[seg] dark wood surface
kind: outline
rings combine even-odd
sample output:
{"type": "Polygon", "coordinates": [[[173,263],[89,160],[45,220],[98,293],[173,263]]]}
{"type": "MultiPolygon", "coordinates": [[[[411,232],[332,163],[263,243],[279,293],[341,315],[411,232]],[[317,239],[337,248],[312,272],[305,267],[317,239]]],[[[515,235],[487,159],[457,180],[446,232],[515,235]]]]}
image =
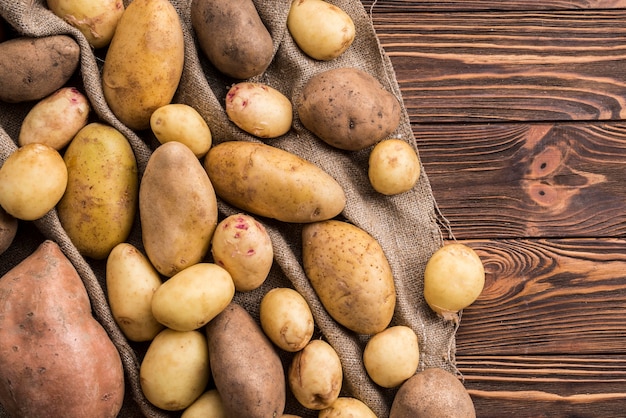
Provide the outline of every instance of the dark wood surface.
{"type": "Polygon", "coordinates": [[[443,216],[448,220],[455,238],[474,247],[486,265],[486,288],[476,303],[464,311],[457,335],[457,363],[480,417],[622,417],[626,417],[626,0],[518,1],[459,0],[441,1],[365,0],[383,47],[392,60],[418,143],[421,159],[443,216]]]}

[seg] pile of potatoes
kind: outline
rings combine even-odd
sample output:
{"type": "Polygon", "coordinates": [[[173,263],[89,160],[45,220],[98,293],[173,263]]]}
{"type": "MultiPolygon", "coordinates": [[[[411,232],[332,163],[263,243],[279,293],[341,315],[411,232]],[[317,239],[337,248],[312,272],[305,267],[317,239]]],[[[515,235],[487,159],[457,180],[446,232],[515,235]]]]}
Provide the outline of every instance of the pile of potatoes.
{"type": "MultiPolygon", "coordinates": [[[[302,225],[302,266],[324,308],[335,321],[354,333],[370,337],[362,355],[369,377],[380,387],[398,389],[390,417],[476,416],[471,399],[456,376],[440,369],[418,370],[420,349],[416,333],[405,325],[390,326],[396,303],[394,277],[382,248],[369,233],[340,218],[348,202],[341,184],[315,164],[262,141],[288,134],[296,117],[325,144],[345,152],[370,150],[368,177],[373,190],[384,195],[400,194],[414,187],[420,175],[420,162],[411,144],[392,136],[400,123],[401,103],[372,76],[356,68],[338,68],[313,75],[293,101],[271,86],[250,79],[262,74],[272,61],[272,40],[251,0],[192,0],[190,14],[200,52],[223,74],[236,80],[224,98],[226,116],[235,126],[260,140],[216,142],[210,126],[192,106],[172,102],[185,64],[184,36],[177,12],[168,0],[133,0],[125,9],[121,0],[101,0],[88,8],[85,2],[48,0],[49,9],[79,29],[94,49],[107,48],[102,69],[102,92],[114,116],[135,132],[149,132],[159,141],[142,174],[129,143],[121,131],[96,119],[86,96],[66,84],[79,65],[79,46],[68,36],[0,41],[0,100],[8,103],[35,102],[22,124],[17,149],[0,168],[0,253],[11,245],[19,221],[36,221],[55,208],[63,228],[83,257],[106,262],[106,292],[114,319],[128,340],[149,345],[140,367],[141,388],[148,402],[165,411],[181,411],[183,417],[285,417],[286,397],[292,395],[303,408],[322,417],[376,417],[370,406],[342,391],[343,366],[336,351],[326,340],[315,337],[314,317],[304,297],[291,288],[273,288],[262,297],[259,322],[233,300],[236,293],[257,290],[268,277],[275,254],[262,219],[302,225]],[[25,50],[41,58],[28,86],[14,73],[30,64],[19,60],[25,50]],[[141,249],[127,242],[137,218],[141,229],[141,249]],[[218,199],[240,211],[220,218],[218,199]],[[280,351],[294,354],[285,371],[280,351]],[[226,28],[246,25],[239,38],[226,28]]],[[[424,298],[435,312],[450,320],[458,320],[456,313],[477,300],[485,282],[481,260],[469,247],[456,243],[441,247],[426,266],[424,298]]],[[[286,23],[290,37],[313,60],[333,60],[350,48],[356,33],[351,17],[341,9],[323,0],[294,0],[286,23]]]]}

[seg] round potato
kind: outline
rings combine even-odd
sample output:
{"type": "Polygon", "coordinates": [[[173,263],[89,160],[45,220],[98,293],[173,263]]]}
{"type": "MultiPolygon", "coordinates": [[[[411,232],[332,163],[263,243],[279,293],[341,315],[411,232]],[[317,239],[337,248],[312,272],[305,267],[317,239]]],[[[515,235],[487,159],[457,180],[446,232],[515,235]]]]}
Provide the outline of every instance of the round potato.
{"type": "Polygon", "coordinates": [[[216,389],[212,389],[205,392],[188,407],[182,413],[181,418],[227,418],[221,397],[219,393],[216,389]]]}
{"type": "Polygon", "coordinates": [[[18,148],[8,157],[0,168],[0,206],[9,214],[18,219],[29,221],[39,219],[56,206],[63,196],[68,184],[68,171],[62,156],[53,148],[44,144],[32,143],[18,148]]]}
{"type": "Polygon", "coordinates": [[[0,206],[0,254],[4,253],[8,249],[12,243],[17,233],[18,227],[18,223],[17,219],[9,214],[0,206]]]}
{"type": "Polygon", "coordinates": [[[397,325],[388,328],[373,336],[367,343],[363,353],[363,360],[367,373],[374,382],[383,387],[388,388],[396,387],[415,374],[419,364],[419,354],[418,337],[410,327],[397,325]]]}
{"type": "Polygon", "coordinates": [[[314,321],[311,310],[303,296],[295,290],[290,288],[273,288],[266,293],[262,299],[260,306],[260,320],[262,328],[270,340],[280,348],[286,351],[293,352],[299,351],[309,343],[314,331],[314,321]]]}
{"type": "Polygon", "coordinates": [[[155,110],[151,116],[150,121],[150,127],[155,136],[160,143],[175,141],[181,142],[190,148],[197,158],[202,158],[208,151],[212,144],[212,134],[210,129],[203,117],[192,107],[188,105],[175,103],[163,106],[155,110]]]}
{"type": "Polygon", "coordinates": [[[293,113],[291,101],[279,91],[265,84],[249,82],[242,82],[234,85],[229,89],[226,98],[226,112],[230,120],[243,130],[259,138],[275,138],[288,132],[291,128],[293,113]]]}
{"type": "Polygon", "coordinates": [[[348,397],[339,397],[331,406],[320,411],[319,410],[318,418],[377,418],[375,413],[364,403],[356,398],[348,397]]]}
{"type": "Polygon", "coordinates": [[[373,188],[380,193],[387,195],[393,195],[402,193],[408,191],[417,183],[421,171],[420,162],[417,153],[409,143],[399,139],[386,139],[376,144],[372,150],[369,157],[368,178],[373,188]]]}

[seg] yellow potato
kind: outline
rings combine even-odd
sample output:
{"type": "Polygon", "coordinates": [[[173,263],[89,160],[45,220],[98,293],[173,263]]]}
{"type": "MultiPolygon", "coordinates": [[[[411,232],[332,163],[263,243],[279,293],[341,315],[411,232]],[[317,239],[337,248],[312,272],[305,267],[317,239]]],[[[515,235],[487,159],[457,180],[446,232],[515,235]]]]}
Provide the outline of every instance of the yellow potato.
{"type": "Polygon", "coordinates": [[[398,386],[417,372],[419,361],[419,354],[418,337],[410,327],[397,325],[388,328],[373,336],[367,343],[363,353],[363,360],[367,373],[374,382],[383,387],[390,388],[398,386]]]}
{"type": "Polygon", "coordinates": [[[380,193],[387,195],[393,195],[402,193],[411,189],[417,182],[421,171],[419,159],[417,153],[409,143],[399,139],[388,139],[382,141],[375,145],[369,157],[368,178],[373,188],[380,193]]]}
{"type": "Polygon", "coordinates": [[[159,408],[170,411],[179,411],[188,407],[203,393],[210,378],[210,369],[208,349],[206,338],[203,333],[196,331],[181,332],[165,328],[151,342],[140,365],[140,382],[143,393],[148,401],[159,408]]]}
{"type": "Polygon", "coordinates": [[[235,289],[232,279],[226,270],[213,263],[198,263],[181,271],[163,283],[154,293],[152,300],[152,313],[157,320],[169,328],[179,331],[191,331],[204,326],[227,307],[234,297],[235,289]]]}
{"type": "Polygon", "coordinates": [[[57,150],[64,148],[72,139],[87,123],[90,110],[90,105],[87,97],[76,88],[64,87],[35,104],[28,113],[21,124],[18,140],[20,146],[36,142],[45,144],[57,150]]]}
{"type": "Polygon", "coordinates": [[[216,194],[232,205],[250,213],[287,222],[306,223],[333,218],[344,209],[346,202],[345,194],[340,184],[332,177],[317,166],[291,153],[265,144],[240,141],[222,142],[211,148],[204,160],[204,166],[215,188],[216,194]]]}
{"type": "Polygon", "coordinates": [[[151,305],[154,292],[158,289],[162,282],[158,273],[143,254],[139,250],[129,243],[120,243],[114,247],[107,258],[106,267],[106,287],[108,300],[114,319],[127,338],[132,341],[150,341],[165,327],[154,318],[151,305]]]}
{"type": "Polygon", "coordinates": [[[0,168],[0,206],[9,214],[18,219],[29,221],[39,219],[52,209],[61,199],[66,189],[68,182],[68,170],[59,152],[49,146],[37,143],[32,143],[19,148],[8,157],[0,168]]]}
{"type": "Polygon", "coordinates": [[[188,407],[182,413],[181,418],[227,418],[219,392],[215,389],[212,389],[205,392],[188,407]]]}
{"type": "Polygon", "coordinates": [[[339,397],[331,406],[320,411],[319,410],[318,418],[377,418],[375,413],[364,403],[356,398],[348,397],[339,397]]]}
{"type": "Polygon", "coordinates": [[[131,129],[140,130],[149,128],[151,115],[158,108],[170,103],[175,93],[181,78],[184,61],[184,45],[182,25],[177,11],[168,0],[134,0],[128,6],[120,19],[107,51],[102,71],[103,92],[107,103],[117,118],[131,129]]]}
{"type": "Polygon", "coordinates": [[[279,91],[265,84],[249,82],[242,82],[234,85],[228,91],[225,102],[226,112],[230,120],[243,130],[260,138],[275,138],[288,132],[291,128],[293,112],[291,101],[279,91]]]}
{"type": "Polygon", "coordinates": [[[288,30],[296,43],[304,53],[315,59],[328,61],[338,57],[352,44],[355,38],[355,26],[351,17],[343,10],[335,5],[322,0],[293,0],[289,12],[287,22],[288,30]]]}
{"type": "Polygon", "coordinates": [[[90,123],[80,130],[67,148],[63,157],[68,171],[68,187],[57,206],[58,216],[69,237],[82,254],[93,259],[105,259],[116,245],[126,240],[130,233],[136,215],[138,194],[138,169],[133,151],[126,137],[113,127],[99,123],[90,123]]]}
{"type": "Polygon", "coordinates": [[[396,300],[395,287],[390,265],[379,243],[365,231],[353,224],[336,220],[329,220],[304,225],[302,235],[303,268],[320,300],[330,315],[338,322],[347,328],[359,334],[374,334],[383,330],[389,325],[394,312],[396,300]]]}
{"type": "Polygon", "coordinates": [[[207,153],[212,144],[212,134],[210,129],[203,117],[191,106],[184,104],[168,104],[155,110],[151,116],[150,121],[150,126],[158,141],[162,143],[173,141],[177,141],[182,143],[189,147],[196,157],[201,158],[207,153]]]}
{"type": "Polygon", "coordinates": [[[262,299],[260,306],[260,322],[263,330],[270,340],[281,349],[291,352],[299,351],[309,343],[314,331],[314,319],[311,311],[306,301],[302,295],[295,290],[290,288],[273,288],[266,293],[262,299]]]}

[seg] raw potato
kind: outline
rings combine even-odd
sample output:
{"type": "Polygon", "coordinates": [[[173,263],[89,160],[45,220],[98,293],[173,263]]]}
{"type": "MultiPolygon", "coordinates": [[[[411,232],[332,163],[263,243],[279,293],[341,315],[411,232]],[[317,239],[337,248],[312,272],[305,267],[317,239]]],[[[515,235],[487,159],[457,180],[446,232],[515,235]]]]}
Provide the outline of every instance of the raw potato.
{"type": "Polygon", "coordinates": [[[188,147],[181,143],[173,141],[159,146],[150,157],[140,184],[139,199],[140,222],[142,229],[142,239],[147,256],[158,271],[166,277],[170,277],[187,267],[200,262],[208,251],[213,234],[217,224],[217,201],[212,184],[198,159],[188,147]]]}
{"type": "Polygon", "coordinates": [[[375,413],[364,403],[356,398],[346,397],[339,397],[331,406],[320,411],[317,418],[377,418],[375,413]]]}
{"type": "Polygon", "coordinates": [[[459,379],[452,374],[440,368],[427,368],[404,382],[396,394],[392,405],[389,418],[476,418],[475,410],[472,399],[459,379]]]}
{"type": "Polygon", "coordinates": [[[273,261],[273,249],[271,240],[264,226],[251,216],[243,213],[239,213],[227,217],[218,224],[212,239],[211,251],[215,262],[229,272],[235,285],[236,290],[243,292],[254,290],[263,284],[269,274],[273,261]]]}
{"type": "Polygon", "coordinates": [[[419,363],[419,354],[418,337],[410,327],[397,325],[390,327],[373,336],[367,343],[363,353],[363,363],[370,378],[379,385],[386,388],[397,387],[416,373],[419,363]]]}
{"type": "Polygon", "coordinates": [[[68,181],[68,171],[62,157],[58,152],[49,146],[37,143],[21,146],[8,157],[0,168],[0,205],[8,213],[16,218],[29,221],[41,218],[52,209],[61,199],[66,189],[68,181]]]}
{"type": "Polygon", "coordinates": [[[260,320],[262,328],[270,340],[280,348],[289,352],[295,352],[300,350],[306,346],[310,341],[314,331],[314,321],[311,310],[303,296],[295,290],[290,288],[273,288],[266,293],[262,299],[260,306],[260,320]]]}
{"type": "Polygon", "coordinates": [[[182,413],[181,418],[227,418],[220,395],[214,388],[205,392],[188,407],[182,413]]]}
{"type": "Polygon", "coordinates": [[[44,241],[34,252],[0,279],[0,380],[0,403],[8,416],[21,417],[47,416],[54,417],[92,417],[113,418],[117,416],[123,404],[125,387],[124,372],[119,354],[104,328],[93,317],[89,298],[82,281],[74,267],[53,241],[44,241]]]}
{"type": "Polygon", "coordinates": [[[409,143],[399,139],[386,139],[376,144],[370,154],[369,158],[368,177],[373,188],[380,193],[387,195],[393,195],[402,193],[411,189],[417,182],[419,178],[421,170],[419,159],[417,153],[409,143]]]}
{"type": "Polygon", "coordinates": [[[379,243],[365,231],[353,224],[336,220],[329,220],[304,225],[302,232],[303,254],[303,265],[305,272],[320,300],[330,315],[338,322],[354,332],[361,334],[375,334],[384,330],[389,324],[393,316],[396,300],[395,287],[390,265],[379,243]]]}
{"type": "Polygon", "coordinates": [[[247,79],[262,74],[272,61],[274,50],[273,39],[261,19],[252,0],[192,0],[191,5],[191,23],[197,37],[200,49],[214,66],[223,74],[236,79],[247,79]]]}
{"type": "Polygon", "coordinates": [[[285,375],[282,363],[272,344],[263,333],[260,327],[247,311],[236,303],[232,303],[206,326],[210,360],[214,383],[221,396],[226,416],[232,417],[263,418],[279,416],[283,414],[286,401],[285,375]]]}
{"type": "Polygon", "coordinates": [[[338,57],[353,43],[355,36],[355,25],[350,16],[341,8],[322,0],[293,0],[287,19],[287,26],[291,35],[296,43],[304,53],[315,59],[328,61],[338,57]]]}
{"type": "Polygon", "coordinates": [[[78,68],[80,56],[80,48],[78,44],[72,37],[65,35],[52,35],[37,38],[23,37],[14,38],[0,43],[0,100],[13,103],[39,100],[51,94],[65,85],[78,68]]]}
{"type": "Polygon", "coordinates": [[[314,410],[321,410],[329,407],[338,399],[343,381],[343,369],[339,358],[333,347],[324,340],[312,340],[301,351],[297,352],[293,358],[288,371],[288,381],[292,392],[300,404],[307,408],[314,410]]]}
{"type": "Polygon", "coordinates": [[[18,222],[16,218],[10,215],[0,206],[0,254],[4,253],[8,249],[12,243],[17,233],[18,227],[18,222]]]}
{"type": "Polygon", "coordinates": [[[391,135],[399,125],[401,112],[400,103],[396,97],[384,88],[378,80],[368,73],[351,67],[322,71],[309,79],[300,93],[294,100],[297,113],[303,126],[329,145],[344,150],[355,151],[364,149],[391,135]]]}
{"type": "Polygon", "coordinates": [[[191,331],[181,332],[165,328],[159,333],[150,344],[140,366],[140,380],[141,388],[147,400],[159,408],[170,411],[180,411],[190,406],[204,391],[210,379],[211,372],[206,337],[199,331],[191,331]]]}
{"type": "Polygon", "coordinates": [[[154,292],[158,289],[162,282],[158,273],[143,254],[135,247],[128,243],[120,243],[112,249],[107,259],[106,266],[106,285],[108,300],[114,319],[127,338],[132,341],[150,341],[165,327],[155,319],[152,313],[152,299],[154,292]]]}
{"type": "Polygon", "coordinates": [[[189,331],[201,328],[226,308],[232,300],[235,292],[235,288],[231,277],[228,272],[216,264],[208,263],[199,263],[186,268],[164,282],[155,292],[152,298],[152,313],[157,320],[169,328],[179,331],[189,331]]]}
{"type": "Polygon", "coordinates": [[[98,260],[105,259],[116,245],[126,240],[130,233],[136,215],[138,195],[138,168],[132,148],[124,135],[113,127],[99,123],[90,123],[79,131],[67,148],[63,157],[68,173],[67,189],[57,206],[59,220],[77,249],[85,256],[98,260]]]}
{"type": "Polygon", "coordinates": [[[150,127],[150,118],[153,112],[160,107],[170,103],[177,89],[182,73],[184,61],[184,45],[182,25],[177,11],[168,0],[133,0],[123,13],[107,51],[102,71],[103,92],[107,103],[117,118],[131,129],[142,130],[150,127]]]}
{"type": "Polygon", "coordinates": [[[212,134],[210,129],[203,117],[191,106],[184,104],[173,103],[161,107],[155,110],[151,116],[150,121],[151,129],[160,143],[175,141],[183,143],[190,148],[197,158],[202,158],[208,151],[212,144],[212,134]]]}
{"type": "Polygon", "coordinates": [[[259,138],[275,138],[285,134],[291,129],[293,111],[291,101],[279,91],[263,83],[242,82],[232,86],[228,91],[225,102],[226,112],[230,120],[243,130],[259,138]]]}
{"type": "Polygon", "coordinates": [[[265,144],[240,141],[229,141],[212,147],[204,160],[204,167],[215,188],[217,195],[234,206],[250,213],[287,222],[306,223],[333,218],[343,211],[346,203],[346,197],[340,184],[332,177],[317,166],[289,152],[265,144]]]}
{"type": "Polygon", "coordinates": [[[95,48],[102,48],[109,44],[117,26],[117,24],[124,11],[124,4],[121,0],[47,0],[47,4],[50,10],[55,14],[63,19],[81,31],[91,45],[95,48]]]}

